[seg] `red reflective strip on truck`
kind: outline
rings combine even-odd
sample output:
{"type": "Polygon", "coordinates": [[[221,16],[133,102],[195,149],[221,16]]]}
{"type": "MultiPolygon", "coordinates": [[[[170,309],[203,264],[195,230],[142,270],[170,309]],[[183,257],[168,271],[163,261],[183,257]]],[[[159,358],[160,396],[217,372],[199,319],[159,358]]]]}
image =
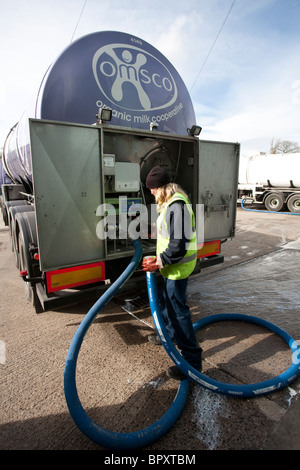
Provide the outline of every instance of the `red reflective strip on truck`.
{"type": "Polygon", "coordinates": [[[198,246],[197,255],[197,259],[201,258],[219,254],[221,250],[221,243],[220,239],[215,241],[206,242],[202,245],[198,246]]]}
{"type": "Polygon", "coordinates": [[[47,291],[48,293],[69,288],[72,288],[105,280],[105,263],[103,262],[96,263],[85,265],[61,269],[47,272],[46,275],[47,291]]]}

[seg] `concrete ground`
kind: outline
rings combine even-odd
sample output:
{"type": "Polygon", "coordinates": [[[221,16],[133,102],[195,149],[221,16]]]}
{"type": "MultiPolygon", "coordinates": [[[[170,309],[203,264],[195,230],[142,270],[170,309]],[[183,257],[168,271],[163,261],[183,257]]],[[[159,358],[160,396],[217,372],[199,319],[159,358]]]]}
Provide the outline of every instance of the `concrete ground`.
{"type": "MultiPolygon", "coordinates": [[[[102,447],[92,442],[79,431],[69,414],[64,395],[63,379],[65,358],[75,331],[93,302],[86,303],[37,315],[25,299],[23,282],[19,277],[10,248],[8,230],[0,224],[0,450],[102,450],[102,447]]],[[[168,378],[165,372],[171,362],[163,347],[150,344],[147,339],[153,328],[151,313],[143,294],[139,292],[141,303],[136,302],[134,311],[140,322],[123,310],[124,298],[113,299],[95,320],[88,331],[80,351],[77,367],[77,388],[83,406],[93,420],[102,427],[113,431],[126,433],[144,428],[154,422],[167,410],[176,395],[178,383],[168,378]]],[[[238,207],[236,237],[221,246],[226,263],[206,270],[189,282],[188,299],[194,321],[215,313],[242,313],[266,319],[288,332],[296,341],[300,340],[300,299],[299,290],[300,216],[247,212],[238,207]]],[[[208,450],[300,450],[300,378],[289,386],[276,392],[254,398],[239,398],[217,394],[192,383],[187,403],[180,418],[168,433],[144,451],[169,453],[208,450]]],[[[292,359],[290,349],[282,339],[257,325],[241,322],[220,322],[201,329],[197,334],[203,350],[203,372],[217,381],[242,384],[264,381],[280,374],[290,366],[292,359]]]]}

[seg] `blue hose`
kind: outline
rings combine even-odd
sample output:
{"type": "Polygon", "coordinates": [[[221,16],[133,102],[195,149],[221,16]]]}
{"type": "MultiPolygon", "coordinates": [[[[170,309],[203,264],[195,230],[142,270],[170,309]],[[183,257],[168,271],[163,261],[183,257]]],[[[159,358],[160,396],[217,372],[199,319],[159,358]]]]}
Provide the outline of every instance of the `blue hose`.
{"type": "Polygon", "coordinates": [[[286,212],[274,211],[264,210],[250,209],[246,209],[244,206],[243,202],[245,198],[242,198],[241,201],[241,206],[243,210],[253,212],[263,213],[267,213],[286,215],[300,215],[300,213],[286,212]]]}
{"type": "Polygon", "coordinates": [[[65,396],[69,411],[77,427],[90,439],[96,443],[106,448],[115,449],[134,449],[148,445],[160,438],[163,435],[173,426],[179,417],[185,405],[188,396],[189,388],[189,380],[183,380],[180,384],[175,398],[172,404],[165,414],[157,421],[150,426],[141,430],[130,433],[121,433],[113,432],[101,427],[97,424],[87,415],[80,402],[76,386],[76,364],[81,345],[88,329],[97,315],[116,294],[134,272],[140,261],[142,256],[142,247],[141,242],[137,240],[133,240],[135,253],[129,265],[121,275],[105,293],[98,300],[86,315],[77,330],[73,338],[69,348],[65,364],[64,379],[64,386],[65,396]]]}
{"type": "Polygon", "coordinates": [[[300,347],[290,335],[278,327],[269,322],[259,318],[241,314],[221,314],[209,316],[197,322],[194,326],[194,330],[196,331],[205,325],[218,321],[233,320],[251,322],[267,328],[282,338],[289,346],[293,354],[293,360],[292,364],[285,372],[274,378],[263,382],[246,385],[236,385],[224,383],[214,380],[193,368],[181,355],[175,347],[167,332],[161,312],[159,304],[155,274],[151,272],[147,272],[147,283],[149,299],[152,314],[155,325],[163,345],[166,351],[177,367],[188,377],[198,384],[212,391],[217,393],[241,397],[252,397],[273,392],[286,386],[297,378],[300,374],[300,347]]]}

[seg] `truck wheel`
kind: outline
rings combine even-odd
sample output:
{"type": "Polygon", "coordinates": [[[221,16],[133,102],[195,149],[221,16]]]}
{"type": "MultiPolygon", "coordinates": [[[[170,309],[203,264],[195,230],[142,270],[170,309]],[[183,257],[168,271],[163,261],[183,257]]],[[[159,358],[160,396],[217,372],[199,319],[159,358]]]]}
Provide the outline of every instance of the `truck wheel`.
{"type": "MultiPolygon", "coordinates": [[[[37,237],[35,221],[35,214],[34,210],[29,212],[20,212],[16,214],[16,222],[18,226],[18,246],[20,270],[27,271],[29,277],[39,277],[40,275],[36,267],[34,268],[32,259],[29,252],[30,246],[37,246],[37,237]]],[[[36,285],[29,282],[22,281],[24,284],[26,298],[35,309],[36,314],[43,312],[36,290],[36,285]]]]}
{"type": "MultiPolygon", "coordinates": [[[[24,271],[25,270],[28,272],[30,272],[25,253],[25,248],[23,243],[23,239],[21,235],[21,233],[19,233],[18,241],[19,251],[19,263],[20,271],[24,271]]],[[[28,282],[24,282],[25,286],[24,287],[26,299],[28,300],[31,305],[33,305],[33,299],[34,299],[32,286],[28,282]]]]}
{"type": "Polygon", "coordinates": [[[290,212],[296,213],[300,213],[300,194],[293,194],[289,199],[287,203],[288,208],[290,212]]]}
{"type": "Polygon", "coordinates": [[[9,226],[9,230],[11,242],[11,248],[13,252],[15,257],[15,262],[18,269],[19,267],[19,262],[18,241],[18,234],[16,230],[15,218],[17,213],[29,212],[33,212],[34,211],[34,207],[30,205],[22,205],[20,206],[16,206],[10,207],[8,212],[9,226]]]}
{"type": "Polygon", "coordinates": [[[264,202],[265,206],[269,211],[273,211],[277,212],[281,210],[284,204],[284,200],[283,196],[279,193],[270,193],[266,198],[264,202]]]}

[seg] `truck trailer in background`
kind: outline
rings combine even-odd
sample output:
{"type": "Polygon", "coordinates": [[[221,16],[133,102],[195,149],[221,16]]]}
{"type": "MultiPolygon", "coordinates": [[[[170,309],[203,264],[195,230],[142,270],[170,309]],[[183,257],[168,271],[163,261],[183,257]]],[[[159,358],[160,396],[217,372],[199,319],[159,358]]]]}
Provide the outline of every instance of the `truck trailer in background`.
{"type": "Polygon", "coordinates": [[[270,211],[276,211],[287,210],[294,213],[300,213],[300,153],[291,153],[289,154],[279,154],[259,155],[252,157],[241,157],[239,171],[238,199],[239,203],[244,197],[246,203],[247,202],[262,204],[270,211]]]}
{"type": "MultiPolygon", "coordinates": [[[[120,32],[108,31],[90,34],[79,39],[66,48],[45,74],[34,105],[9,132],[3,147],[3,163],[5,171],[12,182],[2,185],[1,205],[4,221],[9,227],[12,248],[16,264],[25,282],[27,296],[38,312],[58,308],[100,293],[123,272],[134,252],[130,239],[138,233],[141,239],[145,256],[155,254],[156,248],[154,198],[144,184],[148,173],[154,165],[164,166],[173,181],[181,185],[189,195],[195,213],[203,222],[195,274],[204,267],[223,262],[221,244],[235,235],[236,208],[239,158],[239,143],[203,141],[199,139],[200,127],[196,125],[192,101],[182,79],[169,61],[151,45],[139,38],[120,32]]],[[[132,280],[144,278],[144,272],[137,270],[132,280]]]]}

